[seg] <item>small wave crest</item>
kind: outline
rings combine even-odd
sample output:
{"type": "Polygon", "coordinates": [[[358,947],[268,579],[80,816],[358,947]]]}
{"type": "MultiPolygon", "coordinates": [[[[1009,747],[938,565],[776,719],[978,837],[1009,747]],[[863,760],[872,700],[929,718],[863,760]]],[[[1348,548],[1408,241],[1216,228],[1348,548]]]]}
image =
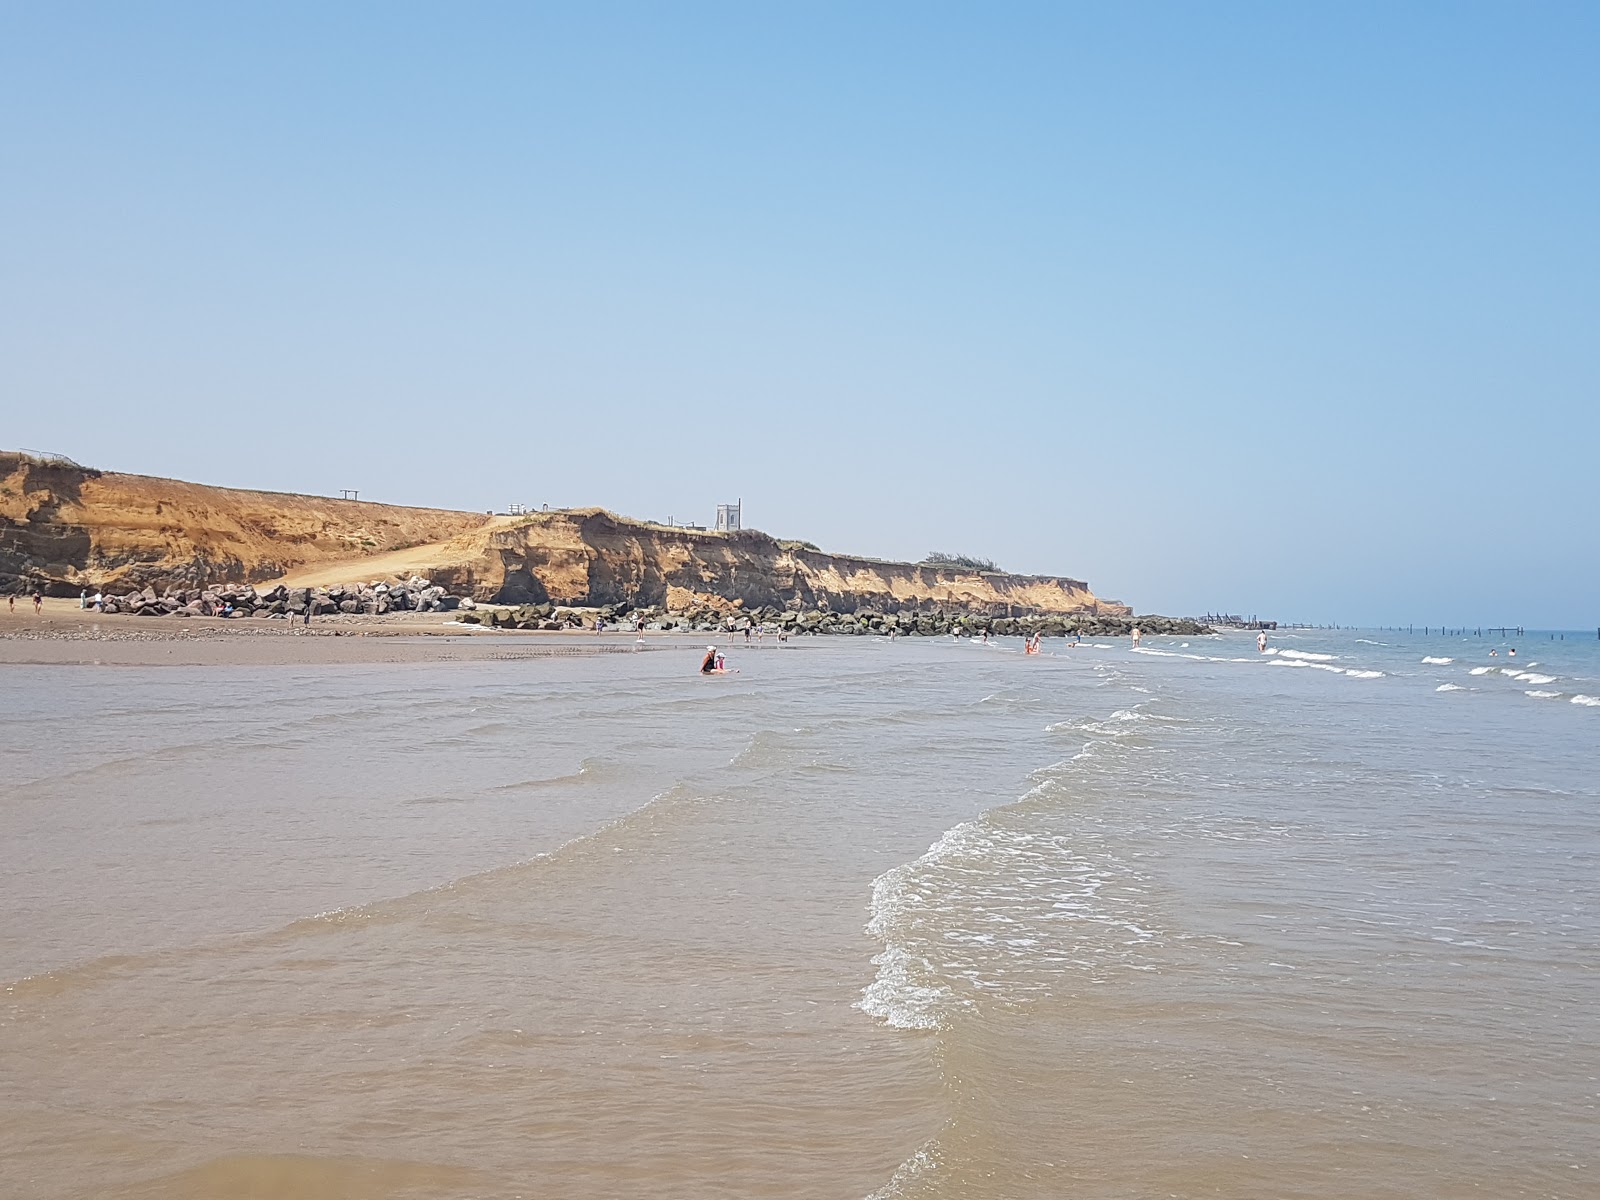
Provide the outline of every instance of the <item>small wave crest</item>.
{"type": "Polygon", "coordinates": [[[600,782],[610,773],[615,771],[617,764],[599,757],[586,757],[580,761],[576,770],[568,774],[550,777],[539,777],[498,785],[494,791],[517,791],[564,787],[576,784],[600,782]]]}
{"type": "Polygon", "coordinates": [[[1344,674],[1346,669],[1324,662],[1279,658],[1272,661],[1271,665],[1294,668],[1315,669],[1338,674],[1344,674]]]}
{"type": "Polygon", "coordinates": [[[1582,694],[1578,694],[1571,697],[1571,703],[1583,706],[1596,707],[1600,707],[1600,697],[1582,694]]]}
{"type": "Polygon", "coordinates": [[[1550,691],[1533,689],[1525,691],[1525,695],[1531,698],[1540,699],[1555,699],[1560,697],[1562,693],[1550,691]]]}
{"type": "Polygon", "coordinates": [[[1453,663],[1455,659],[1448,657],[1425,656],[1421,659],[1421,663],[1437,665],[1448,665],[1453,663]]]}
{"type": "Polygon", "coordinates": [[[1461,686],[1449,683],[1445,683],[1438,686],[1435,690],[1437,692],[1453,692],[1470,690],[1461,686]]]}
{"type": "Polygon", "coordinates": [[[1137,965],[1162,937],[1144,907],[1142,877],[1131,865],[1091,839],[1081,843],[1044,829],[1065,788],[1049,777],[1015,803],[949,829],[921,857],[885,872],[874,881],[868,932],[882,941],[885,949],[873,959],[878,975],[863,991],[856,1007],[899,1029],[938,1029],[959,1013],[991,999],[1016,1003],[1059,985],[1063,973],[1082,972],[1096,979],[1117,968],[1137,965]]]}
{"type": "Polygon", "coordinates": [[[869,1195],[865,1200],[898,1200],[907,1195],[907,1190],[940,1166],[940,1150],[936,1140],[930,1140],[897,1168],[889,1181],[869,1195]]]}

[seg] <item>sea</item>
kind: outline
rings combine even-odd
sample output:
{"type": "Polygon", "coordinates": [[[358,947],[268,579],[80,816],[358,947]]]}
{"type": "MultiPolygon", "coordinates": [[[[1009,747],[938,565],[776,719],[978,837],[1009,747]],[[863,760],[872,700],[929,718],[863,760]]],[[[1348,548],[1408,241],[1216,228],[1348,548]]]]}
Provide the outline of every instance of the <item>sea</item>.
{"type": "Polygon", "coordinates": [[[699,677],[700,645],[656,641],[635,655],[334,667],[6,667],[0,679],[0,1195],[17,1200],[798,1197],[861,1200],[1225,1197],[1229,1200],[1600,1197],[1600,643],[1591,632],[1491,636],[1307,630],[1277,632],[1263,655],[1251,633],[1046,644],[1034,657],[1015,640],[833,638],[726,647],[735,675],[699,677]]]}

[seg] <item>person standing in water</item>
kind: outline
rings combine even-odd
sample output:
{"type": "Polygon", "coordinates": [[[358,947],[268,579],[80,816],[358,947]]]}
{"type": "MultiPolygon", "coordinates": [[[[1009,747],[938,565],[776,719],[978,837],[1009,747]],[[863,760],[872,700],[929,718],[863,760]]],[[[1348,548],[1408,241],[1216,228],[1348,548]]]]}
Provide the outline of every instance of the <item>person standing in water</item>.
{"type": "Polygon", "coordinates": [[[1258,652],[1265,653],[1267,648],[1267,635],[1264,629],[1258,632],[1257,642],[1258,646],[1258,652]]]}
{"type": "Polygon", "coordinates": [[[1141,643],[1142,633],[1140,627],[1133,627],[1131,632],[1132,646],[1133,649],[1138,649],[1141,643]]]}

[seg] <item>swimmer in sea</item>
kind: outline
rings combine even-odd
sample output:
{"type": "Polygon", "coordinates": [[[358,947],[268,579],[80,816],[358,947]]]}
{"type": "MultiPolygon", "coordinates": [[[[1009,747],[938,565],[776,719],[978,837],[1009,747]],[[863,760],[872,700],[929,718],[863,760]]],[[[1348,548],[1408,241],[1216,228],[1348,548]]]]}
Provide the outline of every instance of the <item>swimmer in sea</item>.
{"type": "Polygon", "coordinates": [[[1508,657],[1516,657],[1516,653],[1517,653],[1515,648],[1510,648],[1508,651],[1508,657]]]}
{"type": "Polygon", "coordinates": [[[700,673],[705,674],[715,673],[717,669],[717,652],[715,646],[708,646],[700,667],[700,673]]]}
{"type": "Polygon", "coordinates": [[[1490,657],[1497,657],[1499,651],[1492,649],[1488,652],[1490,657]]]}
{"type": "Polygon", "coordinates": [[[1258,646],[1258,652],[1265,653],[1267,646],[1267,633],[1263,630],[1258,632],[1257,642],[1258,646]]]}

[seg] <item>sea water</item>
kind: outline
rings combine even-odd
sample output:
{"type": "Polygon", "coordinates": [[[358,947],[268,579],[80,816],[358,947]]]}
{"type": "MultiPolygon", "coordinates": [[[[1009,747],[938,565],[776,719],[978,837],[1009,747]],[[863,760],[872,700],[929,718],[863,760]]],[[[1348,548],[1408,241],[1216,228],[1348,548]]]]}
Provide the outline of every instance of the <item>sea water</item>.
{"type": "Polygon", "coordinates": [[[1251,635],[1111,641],[1023,656],[1019,642],[841,639],[729,649],[740,675],[698,678],[698,647],[541,662],[318,668],[8,668],[0,835],[0,1192],[7,1196],[642,1197],[1591,1197],[1600,1193],[1600,905],[1600,647],[1575,635],[1499,639],[1285,631],[1260,655],[1251,635]]]}

